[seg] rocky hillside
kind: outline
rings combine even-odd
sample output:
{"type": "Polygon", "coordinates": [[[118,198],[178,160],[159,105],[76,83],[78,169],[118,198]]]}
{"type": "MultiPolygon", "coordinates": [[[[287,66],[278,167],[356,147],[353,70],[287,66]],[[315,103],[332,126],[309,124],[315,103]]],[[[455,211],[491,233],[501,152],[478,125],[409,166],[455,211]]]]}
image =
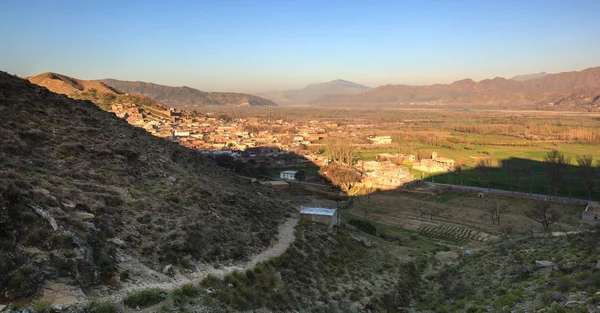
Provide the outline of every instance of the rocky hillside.
{"type": "Polygon", "coordinates": [[[41,296],[43,285],[53,281],[85,292],[90,286],[107,285],[118,286],[121,281],[132,279],[132,274],[120,266],[121,260],[136,261],[139,267],[161,272],[166,265],[172,265],[172,273],[181,273],[206,263],[217,264],[246,259],[248,255],[264,249],[287,213],[288,205],[275,199],[269,191],[241,180],[201,156],[198,152],[152,136],[142,129],[132,127],[113,114],[103,111],[91,102],[71,99],[0,71],[0,295],[0,302],[12,299],[41,296]]]}
{"type": "Polygon", "coordinates": [[[465,79],[449,84],[440,84],[425,86],[391,85],[382,86],[353,96],[325,96],[315,100],[310,103],[323,105],[356,104],[371,104],[375,103],[400,105],[423,104],[448,105],[528,106],[546,106],[550,105],[562,109],[597,109],[600,105],[600,67],[596,67],[577,72],[568,72],[548,75],[538,78],[520,81],[498,77],[477,82],[470,79],[465,79]]]}
{"type": "Polygon", "coordinates": [[[100,93],[117,95],[122,93],[120,91],[99,81],[93,81],[77,79],[63,75],[49,72],[44,73],[26,78],[33,83],[45,87],[51,91],[56,93],[68,95],[81,92],[87,92],[93,89],[100,93]]]}
{"type": "Polygon", "coordinates": [[[188,87],[174,87],[143,82],[124,81],[112,79],[107,79],[99,81],[127,93],[143,95],[174,108],[185,110],[192,110],[206,106],[277,106],[275,102],[256,96],[241,93],[219,92],[206,92],[188,87]]]}
{"type": "Polygon", "coordinates": [[[370,90],[373,88],[339,79],[324,83],[312,84],[298,90],[292,90],[271,92],[259,94],[259,96],[272,100],[280,104],[287,104],[302,103],[317,99],[317,98],[328,95],[353,95],[370,90]]]}

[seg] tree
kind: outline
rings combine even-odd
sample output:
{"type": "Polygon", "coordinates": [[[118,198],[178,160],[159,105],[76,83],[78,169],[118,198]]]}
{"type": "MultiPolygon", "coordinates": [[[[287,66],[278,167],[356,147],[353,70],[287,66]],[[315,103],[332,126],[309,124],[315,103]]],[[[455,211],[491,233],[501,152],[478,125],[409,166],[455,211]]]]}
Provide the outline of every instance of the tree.
{"type": "Polygon", "coordinates": [[[546,177],[548,182],[549,194],[552,194],[552,189],[555,197],[558,193],[558,188],[559,184],[564,177],[568,165],[570,161],[570,157],[565,157],[562,153],[557,150],[551,150],[544,158],[544,164],[546,177]]]}
{"type": "Polygon", "coordinates": [[[524,178],[527,185],[527,190],[530,195],[532,192],[532,175],[533,177],[532,168],[532,161],[527,159],[523,159],[525,160],[521,160],[518,164],[520,170],[524,178]]]}
{"type": "Polygon", "coordinates": [[[516,191],[518,192],[520,188],[520,181],[522,174],[520,163],[522,159],[512,158],[511,159],[503,160],[501,166],[505,173],[510,187],[511,191],[515,191],[513,187],[516,182],[516,191]]]}
{"type": "Polygon", "coordinates": [[[549,226],[560,220],[561,216],[560,212],[552,208],[550,202],[540,202],[530,209],[525,211],[525,215],[534,221],[540,223],[545,231],[549,230],[549,226]]]}
{"type": "Polygon", "coordinates": [[[577,158],[577,162],[579,166],[580,175],[582,184],[586,190],[588,197],[588,199],[592,199],[592,194],[594,187],[596,183],[597,172],[593,165],[593,156],[589,155],[584,155],[577,158]]]}
{"type": "Polygon", "coordinates": [[[320,174],[330,180],[333,185],[340,187],[343,191],[348,192],[353,186],[361,181],[361,174],[354,169],[349,167],[342,166],[335,164],[321,168],[320,174]]]}
{"type": "Polygon", "coordinates": [[[495,202],[489,204],[487,210],[490,215],[493,225],[495,225],[497,223],[498,226],[500,226],[500,218],[501,208],[499,204],[495,202]]]}
{"type": "Polygon", "coordinates": [[[352,146],[351,142],[346,139],[341,138],[329,137],[326,143],[326,150],[327,158],[350,166],[352,165],[357,154],[356,150],[354,146],[352,146]]]}
{"type": "Polygon", "coordinates": [[[299,181],[300,182],[304,181],[306,179],[306,175],[305,171],[301,170],[298,170],[294,175],[295,180],[299,181]]]}
{"type": "Polygon", "coordinates": [[[460,163],[457,163],[454,168],[454,170],[456,174],[459,178],[459,181],[460,185],[463,185],[464,175],[464,165],[460,163]]]}
{"type": "Polygon", "coordinates": [[[435,206],[432,207],[424,208],[423,207],[419,208],[420,212],[420,216],[423,217],[423,215],[427,215],[431,218],[429,219],[432,220],[434,216],[440,216],[443,211],[443,208],[435,206]]]}
{"type": "Polygon", "coordinates": [[[479,177],[480,183],[484,182],[487,186],[489,191],[491,190],[490,177],[491,170],[492,168],[491,163],[491,159],[488,158],[479,160],[476,166],[476,169],[479,173],[479,177]]]}

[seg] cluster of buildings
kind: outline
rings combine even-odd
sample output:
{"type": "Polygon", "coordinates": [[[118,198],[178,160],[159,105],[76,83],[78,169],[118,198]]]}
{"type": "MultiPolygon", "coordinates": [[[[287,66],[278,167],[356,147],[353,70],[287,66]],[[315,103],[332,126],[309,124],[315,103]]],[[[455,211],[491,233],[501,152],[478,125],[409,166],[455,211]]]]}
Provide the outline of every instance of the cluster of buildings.
{"type": "MultiPolygon", "coordinates": [[[[188,147],[201,150],[206,154],[219,155],[228,155],[245,163],[251,162],[257,166],[265,166],[269,168],[309,165],[324,165],[329,161],[314,150],[310,152],[306,148],[310,146],[324,148],[323,140],[332,132],[344,133],[336,123],[324,121],[312,121],[297,123],[291,123],[280,120],[268,121],[257,118],[237,118],[233,119],[220,117],[207,113],[190,112],[164,107],[130,103],[114,103],[111,108],[112,112],[135,126],[143,128],[154,135],[174,141],[188,147]]],[[[362,173],[364,184],[380,189],[392,189],[414,179],[405,164],[413,163],[414,169],[429,173],[452,171],[454,167],[454,160],[440,157],[434,152],[431,159],[419,160],[413,154],[404,154],[382,153],[377,155],[376,161],[362,161],[353,166],[362,173]]],[[[386,145],[392,142],[392,136],[367,136],[367,141],[372,145],[386,145]]],[[[360,130],[367,129],[367,124],[345,125],[350,136],[354,136],[360,130]]],[[[293,176],[282,179],[293,180],[293,176]]],[[[286,188],[282,185],[277,188],[286,188]]]]}
{"type": "Polygon", "coordinates": [[[447,172],[454,171],[454,167],[455,161],[452,159],[443,157],[439,157],[437,153],[433,152],[430,159],[422,159],[418,161],[413,164],[413,169],[428,173],[447,172]]]}

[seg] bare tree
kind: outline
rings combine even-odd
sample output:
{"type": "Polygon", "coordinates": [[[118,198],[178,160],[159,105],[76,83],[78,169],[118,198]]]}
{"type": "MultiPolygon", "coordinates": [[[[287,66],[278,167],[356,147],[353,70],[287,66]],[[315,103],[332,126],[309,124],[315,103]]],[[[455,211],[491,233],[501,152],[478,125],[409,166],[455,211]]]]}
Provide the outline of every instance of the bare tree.
{"type": "Polygon", "coordinates": [[[556,197],[558,193],[558,188],[559,184],[564,177],[568,165],[571,159],[557,150],[553,150],[548,152],[544,158],[545,171],[548,182],[549,194],[554,194],[556,197]]]}
{"type": "Polygon", "coordinates": [[[556,210],[551,208],[551,203],[543,201],[538,203],[532,208],[526,211],[525,210],[525,215],[534,221],[540,223],[545,231],[549,230],[549,226],[560,220],[561,216],[560,212],[556,210]]]}
{"type": "Polygon", "coordinates": [[[515,187],[516,182],[516,192],[520,191],[520,182],[522,174],[521,164],[521,159],[511,158],[512,159],[503,160],[501,166],[504,171],[506,175],[507,180],[508,180],[511,191],[515,191],[513,187],[515,187]]]}
{"type": "Polygon", "coordinates": [[[361,176],[356,169],[338,165],[331,165],[321,168],[319,173],[323,176],[329,179],[333,185],[340,187],[343,191],[348,192],[355,185],[361,181],[361,176]]]}
{"type": "Polygon", "coordinates": [[[464,165],[460,163],[456,163],[454,167],[454,170],[456,174],[459,178],[460,185],[463,185],[464,175],[464,165]]]}
{"type": "Polygon", "coordinates": [[[329,137],[326,144],[326,151],[328,159],[334,160],[334,161],[346,164],[351,166],[352,165],[357,154],[356,149],[351,142],[346,139],[341,138],[329,137]]]}
{"type": "Polygon", "coordinates": [[[532,178],[533,174],[532,167],[532,161],[527,159],[526,159],[519,161],[519,166],[520,170],[522,173],[524,178],[527,185],[527,191],[530,195],[532,192],[532,178]]]}
{"type": "Polygon", "coordinates": [[[432,207],[424,208],[421,207],[420,210],[419,208],[421,217],[423,217],[423,215],[428,215],[430,218],[430,220],[433,220],[434,215],[436,217],[441,215],[441,214],[444,210],[443,208],[435,206],[432,207]]]}
{"type": "Polygon", "coordinates": [[[480,183],[484,183],[487,185],[489,192],[491,189],[490,178],[490,174],[492,167],[491,163],[492,165],[491,159],[488,158],[479,160],[476,166],[476,169],[479,173],[479,177],[480,183]]]}
{"type": "Polygon", "coordinates": [[[500,214],[502,210],[501,206],[498,203],[494,202],[489,204],[487,210],[490,215],[493,225],[498,224],[496,225],[500,226],[500,214]]]}
{"type": "Polygon", "coordinates": [[[577,157],[577,162],[579,166],[580,175],[582,184],[585,188],[588,196],[588,199],[592,199],[592,194],[594,187],[596,183],[597,174],[596,170],[593,165],[593,156],[589,155],[585,155],[577,157]]]}

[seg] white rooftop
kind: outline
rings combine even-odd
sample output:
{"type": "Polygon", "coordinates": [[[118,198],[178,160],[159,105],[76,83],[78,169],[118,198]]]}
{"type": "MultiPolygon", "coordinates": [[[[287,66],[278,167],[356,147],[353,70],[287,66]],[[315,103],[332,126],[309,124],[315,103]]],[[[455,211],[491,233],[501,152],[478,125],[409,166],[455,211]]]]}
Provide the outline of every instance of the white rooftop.
{"type": "Polygon", "coordinates": [[[284,174],[294,174],[298,171],[290,170],[287,170],[280,173],[284,174]]]}
{"type": "Polygon", "coordinates": [[[301,214],[321,215],[333,216],[334,215],[336,210],[335,209],[319,208],[311,208],[301,207],[301,214]]]}

